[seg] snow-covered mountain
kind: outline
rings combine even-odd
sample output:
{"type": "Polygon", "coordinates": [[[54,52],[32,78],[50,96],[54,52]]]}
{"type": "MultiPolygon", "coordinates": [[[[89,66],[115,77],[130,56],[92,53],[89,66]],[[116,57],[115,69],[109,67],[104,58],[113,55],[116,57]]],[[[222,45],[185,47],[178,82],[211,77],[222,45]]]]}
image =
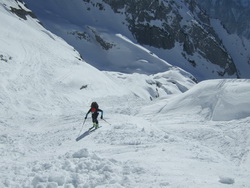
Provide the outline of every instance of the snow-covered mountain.
{"type": "MultiPolygon", "coordinates": [[[[39,24],[39,20],[34,19],[30,16],[31,12],[24,7],[22,3],[14,1],[0,3],[3,9],[1,24],[1,42],[2,42],[0,54],[1,59],[2,95],[3,105],[12,109],[17,107],[10,107],[9,104],[16,104],[21,106],[29,106],[32,111],[34,109],[39,111],[40,107],[37,103],[42,103],[42,101],[49,101],[49,107],[54,113],[54,107],[59,103],[55,96],[61,95],[61,97],[67,99],[70,104],[72,99],[79,102],[90,96],[93,98],[99,95],[99,91],[107,93],[104,95],[112,95],[113,92],[116,97],[119,94],[130,93],[140,96],[140,93],[136,93],[131,89],[124,90],[119,83],[114,82],[113,74],[101,72],[83,61],[77,51],[70,46],[64,41],[47,30],[39,24]],[[84,90],[79,90],[83,86],[84,90]],[[70,96],[65,96],[67,92],[70,96]],[[9,99],[5,101],[5,96],[9,99]]],[[[164,73],[159,73],[155,75],[142,76],[119,74],[114,77],[131,80],[144,80],[144,84],[136,86],[144,88],[145,92],[141,97],[148,100],[161,94],[161,96],[183,92],[187,90],[195,84],[195,78],[190,74],[179,68],[168,65],[168,71],[164,73]]],[[[140,50],[141,46],[135,46],[135,50],[140,50]]],[[[142,47],[142,51],[147,52],[142,47]]],[[[9,113],[8,109],[5,113],[9,113]]],[[[123,38],[123,36],[118,37],[123,38]]]]}
{"type": "Polygon", "coordinates": [[[235,33],[248,39],[250,39],[250,23],[249,19],[250,15],[250,1],[248,0],[209,0],[211,1],[196,0],[207,12],[210,15],[214,18],[216,18],[220,20],[229,32],[235,34],[235,33]]]}
{"type": "MultiPolygon", "coordinates": [[[[167,71],[152,75],[136,74],[128,74],[116,72],[99,71],[82,59],[77,51],[63,40],[43,27],[28,8],[18,1],[12,0],[0,0],[0,113],[0,187],[7,188],[78,188],[82,187],[91,188],[131,188],[168,187],[172,188],[183,187],[197,188],[201,187],[206,188],[249,187],[249,174],[250,156],[249,151],[250,119],[249,80],[210,80],[195,84],[192,75],[179,68],[168,65],[167,71]],[[90,104],[94,100],[98,102],[100,107],[104,112],[105,121],[100,119],[101,128],[76,143],[75,138],[92,126],[91,117],[83,121],[90,104]]],[[[127,42],[127,48],[133,46],[137,52],[141,51],[148,58],[147,50],[121,34],[116,36],[127,42]]],[[[154,55],[155,60],[166,62],[154,55]]]]}
{"type": "Polygon", "coordinates": [[[250,49],[250,23],[249,19],[250,7],[250,0],[243,0],[239,1],[233,0],[224,0],[216,1],[218,0],[208,1],[196,0],[211,18],[211,23],[213,27],[218,35],[227,51],[230,55],[234,61],[239,72],[239,76],[242,78],[249,78],[250,66],[249,68],[250,62],[250,57],[249,53],[250,49]]]}
{"type": "MultiPolygon", "coordinates": [[[[169,68],[168,63],[180,67],[194,75],[198,80],[202,80],[210,78],[230,77],[237,78],[235,77],[249,78],[249,59],[248,55],[249,47],[249,41],[245,41],[244,44],[233,39],[230,46],[226,46],[209,18],[199,7],[193,0],[188,0],[168,1],[164,0],[158,1],[149,1],[142,0],[138,1],[86,0],[76,0],[72,1],[62,0],[24,0],[28,7],[34,12],[45,27],[63,38],[70,44],[74,46],[84,58],[88,62],[101,70],[116,71],[127,73],[136,72],[150,74],[165,71],[169,68]],[[235,55],[231,53],[232,45],[237,42],[237,49],[244,49],[235,55]],[[144,45],[140,50],[134,48],[136,44],[144,45]]],[[[230,36],[225,32],[224,39],[230,36]]]]}

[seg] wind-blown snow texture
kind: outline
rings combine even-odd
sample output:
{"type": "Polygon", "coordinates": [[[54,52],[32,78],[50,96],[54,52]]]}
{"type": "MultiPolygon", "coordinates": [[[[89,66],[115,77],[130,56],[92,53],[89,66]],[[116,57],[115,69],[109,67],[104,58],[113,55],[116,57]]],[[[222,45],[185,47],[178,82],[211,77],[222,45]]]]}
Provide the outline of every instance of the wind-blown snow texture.
{"type": "Polygon", "coordinates": [[[1,82],[0,89],[0,187],[51,188],[62,187],[69,188],[78,187],[119,188],[176,187],[205,188],[250,187],[249,174],[250,157],[249,152],[250,136],[250,98],[250,80],[210,80],[195,84],[188,73],[178,68],[172,68],[166,72],[153,75],[132,74],[132,75],[113,72],[101,72],[80,59],[79,54],[70,46],[61,39],[45,29],[29,16],[24,20],[15,15],[10,11],[10,7],[21,8],[22,4],[8,0],[1,0],[0,7],[1,26],[0,31],[0,78],[1,82]],[[76,143],[75,138],[89,128],[92,123],[89,117],[82,126],[85,114],[89,108],[90,102],[96,100],[104,112],[104,117],[107,122],[100,120],[102,127],[76,143]],[[86,87],[80,90],[82,86],[86,87]]]}

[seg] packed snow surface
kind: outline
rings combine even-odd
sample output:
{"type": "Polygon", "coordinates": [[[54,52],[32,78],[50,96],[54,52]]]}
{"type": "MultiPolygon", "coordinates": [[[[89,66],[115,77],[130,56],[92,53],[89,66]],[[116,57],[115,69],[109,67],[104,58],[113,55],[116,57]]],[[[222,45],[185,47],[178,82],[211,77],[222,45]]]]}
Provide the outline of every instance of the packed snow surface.
{"type": "Polygon", "coordinates": [[[125,74],[114,72],[102,72],[94,68],[80,58],[78,53],[60,38],[46,30],[30,17],[24,20],[11,13],[10,6],[18,8],[17,2],[1,0],[0,9],[1,24],[0,31],[0,99],[0,187],[21,188],[55,188],[59,187],[70,188],[146,188],[154,187],[184,188],[237,188],[250,187],[249,175],[250,157],[250,97],[250,80],[209,80],[195,84],[188,73],[176,67],[172,67],[168,71],[154,75],[132,74],[125,74]],[[104,112],[104,120],[98,120],[101,127],[76,143],[76,138],[92,127],[91,117],[84,121],[85,115],[89,108],[92,101],[97,101],[104,112]]]}

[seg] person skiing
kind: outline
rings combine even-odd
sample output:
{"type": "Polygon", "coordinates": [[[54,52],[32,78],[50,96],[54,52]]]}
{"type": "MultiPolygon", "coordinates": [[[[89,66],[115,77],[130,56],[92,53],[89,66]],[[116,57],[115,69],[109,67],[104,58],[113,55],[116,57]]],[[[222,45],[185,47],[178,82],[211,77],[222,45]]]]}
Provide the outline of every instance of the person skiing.
{"type": "Polygon", "coordinates": [[[92,102],[91,105],[91,107],[87,113],[85,117],[86,120],[88,115],[91,111],[92,115],[92,119],[93,125],[89,130],[90,130],[94,128],[96,129],[99,128],[98,119],[97,120],[99,113],[97,112],[101,112],[101,119],[103,119],[103,110],[99,109],[99,107],[97,103],[98,102],[92,102]]]}

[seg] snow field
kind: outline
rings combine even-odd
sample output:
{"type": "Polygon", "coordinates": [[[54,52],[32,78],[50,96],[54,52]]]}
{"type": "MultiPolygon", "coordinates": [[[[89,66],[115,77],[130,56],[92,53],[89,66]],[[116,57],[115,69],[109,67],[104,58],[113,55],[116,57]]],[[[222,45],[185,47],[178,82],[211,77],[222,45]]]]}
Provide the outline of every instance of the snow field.
{"type": "MultiPolygon", "coordinates": [[[[49,116],[39,117],[22,126],[18,131],[14,131],[13,127],[5,127],[6,131],[1,138],[1,145],[6,146],[7,150],[1,154],[5,162],[1,167],[6,170],[2,177],[4,186],[35,187],[163,187],[213,187],[224,188],[229,184],[233,187],[243,187],[248,185],[248,169],[246,168],[249,163],[249,118],[227,121],[210,121],[200,114],[196,114],[184,113],[185,107],[175,111],[175,116],[171,113],[151,113],[154,110],[165,105],[165,100],[160,100],[153,102],[146,102],[135,96],[125,96],[123,97],[107,97],[96,99],[100,101],[100,106],[104,111],[104,118],[112,125],[100,120],[102,127],[76,143],[75,139],[81,129],[84,113],[82,107],[58,116],[49,116]],[[121,102],[116,109],[117,101],[121,102]]],[[[82,133],[93,125],[89,117],[82,129],[82,133]]]]}

